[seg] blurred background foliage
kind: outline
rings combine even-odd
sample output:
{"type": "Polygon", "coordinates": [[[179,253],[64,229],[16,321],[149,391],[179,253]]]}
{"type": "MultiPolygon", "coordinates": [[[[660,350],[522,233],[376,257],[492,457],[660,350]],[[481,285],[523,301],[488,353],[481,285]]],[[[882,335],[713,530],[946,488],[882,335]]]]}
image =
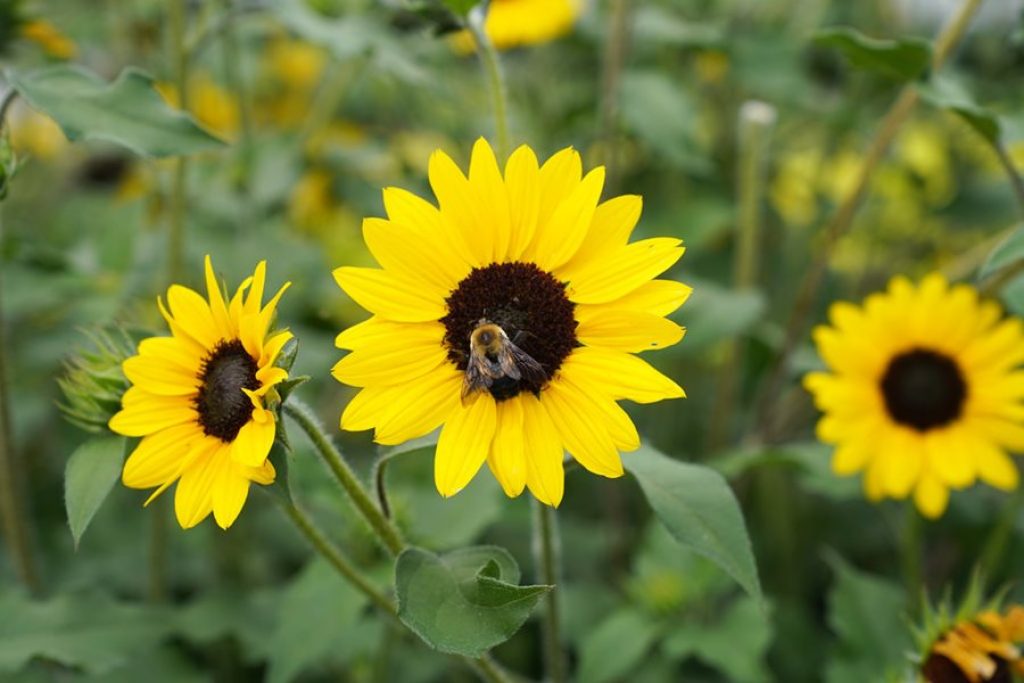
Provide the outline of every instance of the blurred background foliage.
{"type": "MultiPolygon", "coordinates": [[[[674,545],[650,515],[635,484],[570,473],[560,516],[565,563],[566,632],[578,681],[878,681],[906,661],[910,604],[899,566],[900,505],[865,503],[857,482],[831,476],[828,449],[813,442],[814,409],[795,379],[818,362],[805,341],[778,401],[785,420],[771,447],[758,446],[756,397],[782,338],[793,295],[826,221],[853,184],[868,142],[900,86],[891,78],[852,67],[837,51],[812,40],[822,26],[848,25],[876,38],[932,37],[957,3],[928,0],[590,0],[572,31],[553,43],[505,51],[513,143],[529,142],[542,158],[570,144],[610,170],[606,195],[637,192],[646,202],[638,236],[677,236],[689,247],[673,276],[696,287],[692,299],[673,317],[690,331],[682,343],[650,359],[687,389],[689,399],[628,410],[649,442],[668,454],[720,468],[741,498],[771,608],[766,619],[719,570],[674,545]],[[735,287],[739,108],[754,99],[776,110],[768,144],[757,287],[735,287]],[[723,411],[720,381],[736,340],[741,340],[735,395],[723,411]]],[[[362,598],[315,559],[264,496],[257,496],[228,534],[208,523],[193,531],[169,530],[155,585],[150,527],[169,501],[141,510],[144,494],[117,487],[76,550],[67,529],[62,493],[64,466],[83,434],[60,418],[58,377],[71,353],[91,343],[80,331],[115,319],[160,328],[153,300],[169,283],[164,253],[174,162],[142,159],[102,142],[70,145],[53,122],[18,100],[8,112],[11,141],[24,162],[2,208],[3,314],[15,453],[21,463],[45,601],[27,599],[7,561],[0,562],[0,678],[13,681],[266,680],[427,681],[470,680],[470,675],[373,615],[362,598]]],[[[265,257],[273,283],[293,280],[278,319],[302,341],[295,372],[315,378],[300,391],[332,425],[352,392],[330,378],[336,332],[366,317],[332,282],[332,267],[372,263],[359,234],[361,217],[382,215],[381,187],[396,185],[430,197],[425,168],[431,151],[443,147],[464,165],[473,139],[494,129],[479,62],[453,39],[419,27],[399,0],[207,0],[188,3],[190,72],[185,100],[199,122],[231,145],[188,159],[186,283],[199,285],[201,256],[210,253],[228,282],[237,282],[265,257]]],[[[832,298],[861,298],[899,272],[917,276],[934,269],[968,280],[1021,218],[1005,174],[989,145],[961,118],[922,103],[871,180],[868,199],[834,254],[814,320],[832,298]]],[[[8,0],[0,2],[0,60],[23,70],[71,58],[111,80],[126,65],[152,73],[165,100],[178,104],[163,1],[25,1],[19,11],[60,31],[11,35],[8,0]]],[[[411,539],[439,550],[488,541],[508,547],[529,573],[529,500],[507,500],[487,474],[450,501],[436,496],[426,457],[395,460],[388,469],[392,507],[411,539]]],[[[1009,158],[1024,169],[1024,27],[1019,0],[989,0],[943,76],[1001,118],[1009,158]]],[[[954,497],[947,516],[922,531],[928,587],[964,586],[1008,500],[1005,494],[979,488],[954,497]]],[[[360,563],[385,577],[391,569],[301,438],[290,474],[298,494],[360,563]]],[[[538,624],[532,621],[494,654],[512,670],[538,678],[541,666],[538,624]]],[[[993,586],[1024,575],[1024,517],[1010,518],[1001,559],[984,570],[993,586]]],[[[367,432],[335,436],[358,469],[368,471],[376,452],[367,432]]],[[[1006,297],[1009,308],[1024,313],[1024,297],[1006,297]]]]}

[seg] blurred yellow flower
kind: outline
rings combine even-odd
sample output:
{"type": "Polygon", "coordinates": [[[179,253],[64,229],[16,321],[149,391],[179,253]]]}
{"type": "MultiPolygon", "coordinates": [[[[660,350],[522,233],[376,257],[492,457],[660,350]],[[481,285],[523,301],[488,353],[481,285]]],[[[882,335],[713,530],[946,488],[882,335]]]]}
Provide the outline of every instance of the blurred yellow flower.
{"type": "Polygon", "coordinates": [[[820,170],[818,184],[821,193],[834,204],[838,205],[852,192],[864,162],[863,155],[851,147],[845,147],[825,161],[820,170]]]}
{"type": "MultiPolygon", "coordinates": [[[[485,23],[485,31],[497,49],[506,49],[548,42],[568,33],[582,12],[584,0],[492,0],[485,23]]],[[[456,49],[465,54],[474,50],[472,37],[466,32],[461,32],[453,38],[456,49]]]]}
{"type": "Polygon", "coordinates": [[[52,24],[44,20],[30,20],[21,25],[20,33],[23,38],[39,45],[48,55],[57,59],[66,60],[74,58],[77,54],[77,45],[52,24]]]}
{"type": "Polygon", "coordinates": [[[32,156],[43,159],[51,159],[58,155],[67,145],[67,140],[61,129],[53,120],[29,107],[17,102],[12,108],[8,115],[8,121],[12,145],[17,152],[26,153],[32,156]]]}
{"type": "Polygon", "coordinates": [[[318,84],[328,60],[327,54],[322,48],[303,41],[283,37],[272,40],[266,53],[267,72],[273,75],[276,80],[294,90],[307,92],[318,84]]]}
{"type": "Polygon", "coordinates": [[[264,307],[263,302],[266,268],[263,261],[226,302],[208,256],[205,265],[208,300],[193,290],[173,284],[167,292],[168,310],[160,299],[159,307],[171,330],[171,337],[151,337],[139,343],[138,354],[124,361],[123,372],[133,386],[123,395],[122,410],[112,417],[108,425],[115,433],[143,438],[124,464],[122,479],[126,487],[144,489],[156,487],[147,504],[176,482],[175,511],[181,528],[192,528],[212,513],[221,528],[231,527],[245,503],[251,482],[267,485],[275,480],[275,470],[268,458],[276,433],[276,415],[266,407],[277,400],[275,386],[289,376],[287,370],[275,366],[279,353],[292,337],[290,331],[269,332],[278,301],[290,283],[286,283],[264,307]]]}
{"type": "Polygon", "coordinates": [[[308,232],[312,232],[329,220],[336,205],[332,191],[333,179],[331,174],[323,169],[315,168],[306,171],[299,179],[292,190],[289,201],[289,216],[293,224],[308,232]]]}
{"type": "MultiPolygon", "coordinates": [[[[236,135],[240,128],[240,114],[239,105],[235,97],[210,78],[208,74],[199,71],[188,82],[188,108],[198,121],[213,132],[230,139],[236,135]]],[[[180,99],[177,87],[172,83],[162,82],[155,86],[170,106],[180,108],[180,99]]]]}
{"type": "Polygon", "coordinates": [[[818,196],[816,190],[816,183],[823,158],[819,149],[813,148],[790,153],[782,157],[770,189],[770,198],[775,209],[786,222],[794,225],[805,226],[813,222],[818,216],[818,196]]]}
{"type": "Polygon", "coordinates": [[[481,138],[473,148],[468,177],[440,150],[430,159],[429,180],[441,207],[395,187],[383,190],[387,219],[367,218],[362,227],[367,246],[383,268],[340,267],[333,273],[342,290],[374,316],[339,334],[337,347],[350,351],[332,370],[339,382],[362,388],[340,416],[343,430],[374,430],[377,443],[396,444],[441,429],[434,462],[436,487],[443,496],[453,496],[472,480],[485,461],[509,497],[528,489],[542,502],[557,507],[564,493],[563,457],[566,450],[591,472],[608,477],[623,476],[620,452],[637,449],[640,436],[618,400],[646,403],[685,396],[679,385],[633,354],[678,343],[684,330],[665,317],[684,303],[691,288],[672,280],[655,280],[684,253],[679,239],[659,238],[628,242],[642,210],[640,196],[622,196],[599,202],[605,179],[602,166],[583,176],[580,155],[569,147],[540,165],[531,148],[520,146],[501,169],[489,144],[481,138]]]}
{"type": "Polygon", "coordinates": [[[820,440],[836,446],[831,466],[836,474],[849,475],[863,470],[865,493],[870,500],[913,496],[919,510],[931,519],[940,516],[947,507],[950,489],[963,489],[979,479],[1002,490],[1012,490],[1018,485],[1019,473],[1007,450],[1024,450],[1024,372],[1018,368],[1024,360],[1024,324],[1016,318],[1003,319],[997,303],[980,300],[977,291],[966,285],[949,286],[941,275],[931,274],[916,287],[904,277],[893,278],[887,292],[870,295],[862,307],[841,301],[830,308],[831,326],[819,326],[813,337],[829,371],[808,373],[803,382],[824,414],[816,430],[820,440]]]}
{"type": "Polygon", "coordinates": [[[955,190],[951,153],[949,143],[949,132],[934,122],[919,120],[913,120],[906,125],[902,131],[896,147],[897,156],[905,167],[909,168],[923,182],[928,203],[934,206],[944,205],[951,200],[955,190]]]}

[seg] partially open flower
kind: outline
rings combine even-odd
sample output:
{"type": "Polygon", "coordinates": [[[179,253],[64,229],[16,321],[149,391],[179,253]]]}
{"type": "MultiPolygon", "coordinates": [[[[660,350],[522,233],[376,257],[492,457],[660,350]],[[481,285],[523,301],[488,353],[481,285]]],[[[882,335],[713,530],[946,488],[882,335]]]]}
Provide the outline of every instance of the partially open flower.
{"type": "Polygon", "coordinates": [[[939,632],[926,643],[920,671],[925,683],[1011,683],[1014,673],[1024,676],[1024,659],[1020,647],[1024,642],[1024,606],[1014,604],[1000,613],[996,608],[970,610],[947,623],[937,627],[939,632]]]}
{"type": "Polygon", "coordinates": [[[123,396],[123,409],[110,420],[110,428],[119,434],[144,438],[125,463],[122,480],[127,487],[144,489],[158,487],[146,504],[176,482],[175,512],[183,529],[195,526],[212,513],[222,529],[231,526],[247,499],[250,482],[266,485],[274,482],[275,470],[268,458],[276,433],[276,417],[271,408],[278,400],[275,386],[289,377],[287,369],[275,365],[285,344],[293,337],[289,331],[269,332],[276,306],[288,283],[263,307],[266,262],[259,262],[252,277],[246,279],[230,300],[226,302],[208,256],[205,264],[208,301],[193,290],[173,284],[167,294],[167,309],[162,301],[158,303],[173,336],[148,338],[139,343],[138,354],[123,362],[124,373],[133,385],[123,396]]]}

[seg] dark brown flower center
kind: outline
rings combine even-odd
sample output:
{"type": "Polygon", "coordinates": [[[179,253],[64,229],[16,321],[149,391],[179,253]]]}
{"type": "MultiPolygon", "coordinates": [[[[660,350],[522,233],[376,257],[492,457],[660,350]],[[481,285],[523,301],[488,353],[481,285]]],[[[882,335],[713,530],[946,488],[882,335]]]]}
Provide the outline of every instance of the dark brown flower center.
{"type": "Polygon", "coordinates": [[[255,390],[261,385],[256,377],[258,366],[239,340],[228,341],[221,341],[204,361],[200,374],[201,384],[195,402],[200,424],[206,435],[216,437],[227,443],[233,442],[241,428],[250,419],[253,407],[250,399],[241,389],[255,390]]]}
{"type": "Polygon", "coordinates": [[[893,420],[919,431],[924,431],[950,423],[960,416],[967,394],[967,387],[957,363],[947,356],[926,349],[914,349],[893,358],[883,376],[881,386],[887,410],[893,420]]]}
{"type": "Polygon", "coordinates": [[[441,320],[446,330],[444,341],[450,361],[461,371],[465,371],[470,357],[470,337],[482,320],[501,326],[510,341],[540,364],[544,371],[543,379],[524,377],[518,380],[504,377],[494,382],[489,391],[498,401],[510,398],[525,390],[537,394],[578,344],[576,334],[575,305],[567,298],[564,284],[532,263],[516,262],[493,264],[472,270],[446,299],[448,313],[441,320]]]}
{"type": "MultiPolygon", "coordinates": [[[[922,667],[922,672],[927,683],[971,683],[971,681],[953,661],[941,654],[931,653],[922,667]]],[[[991,677],[982,679],[984,683],[1012,683],[1012,679],[1010,669],[1006,661],[998,657],[992,656],[997,665],[996,670],[991,677]]]]}

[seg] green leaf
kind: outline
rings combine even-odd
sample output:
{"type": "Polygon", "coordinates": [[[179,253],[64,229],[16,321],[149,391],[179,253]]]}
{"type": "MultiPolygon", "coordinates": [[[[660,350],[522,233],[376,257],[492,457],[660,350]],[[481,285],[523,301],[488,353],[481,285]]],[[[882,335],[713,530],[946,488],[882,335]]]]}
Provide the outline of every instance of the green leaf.
{"type": "Polygon", "coordinates": [[[915,80],[925,73],[931,61],[931,46],[927,41],[914,38],[906,38],[898,40],[883,40],[871,38],[854,29],[846,27],[830,27],[818,31],[814,36],[814,43],[819,46],[836,48],[855,67],[881,75],[902,82],[915,80]]]}
{"type": "Polygon", "coordinates": [[[281,402],[283,404],[295,389],[311,380],[311,377],[307,375],[299,375],[301,376],[292,377],[279,383],[274,387],[277,392],[281,402]]]}
{"type": "Polygon", "coordinates": [[[260,487],[268,490],[270,494],[278,498],[286,505],[292,505],[293,501],[291,492],[289,476],[289,455],[291,451],[289,444],[284,421],[279,414],[276,435],[268,457],[275,470],[275,481],[268,487],[260,487]]]}
{"type": "Polygon", "coordinates": [[[441,557],[420,548],[413,547],[402,551],[396,563],[396,587],[401,621],[433,648],[443,652],[474,657],[505,641],[518,631],[543,595],[554,587],[544,585],[519,586],[512,581],[518,581],[518,566],[505,550],[483,547],[466,549],[441,557]]]}
{"type": "MultiPolygon", "coordinates": [[[[279,353],[274,365],[290,373],[298,354],[298,339],[292,336],[285,344],[279,353]]],[[[278,390],[280,394],[280,388],[278,390]]]]}
{"type": "Polygon", "coordinates": [[[93,518],[119,478],[129,443],[123,436],[89,440],[74,451],[67,463],[65,473],[65,501],[68,523],[77,549],[81,538],[93,518]]]}
{"type": "Polygon", "coordinates": [[[903,591],[891,582],[862,572],[852,567],[836,554],[828,557],[837,577],[829,597],[828,623],[838,637],[838,648],[831,658],[826,678],[829,683],[851,683],[870,680],[884,680],[887,671],[904,663],[904,653],[911,645],[905,624],[907,606],[903,591]]]}
{"type": "Polygon", "coordinates": [[[652,70],[631,70],[624,72],[619,100],[624,126],[650,149],[652,154],[662,156],[673,165],[696,174],[708,173],[710,165],[698,142],[698,105],[690,94],[664,73],[652,70]]]}
{"type": "Polygon", "coordinates": [[[442,0],[444,5],[452,12],[461,17],[466,17],[473,8],[480,3],[480,0],[442,0]]]}
{"type": "Polygon", "coordinates": [[[106,673],[125,662],[137,651],[155,646],[167,633],[166,613],[152,608],[119,604],[95,595],[65,594],[43,602],[35,602],[17,593],[9,593],[0,597],[0,672],[13,672],[22,668],[31,660],[38,657],[94,674],[106,673]]]}
{"type": "Polygon", "coordinates": [[[991,145],[996,146],[1001,145],[1002,127],[999,117],[975,103],[969,92],[949,78],[933,78],[930,82],[917,85],[917,90],[923,100],[934,106],[951,112],[959,116],[991,145]]]}
{"type": "Polygon", "coordinates": [[[653,644],[658,632],[658,625],[647,616],[636,609],[625,608],[601,622],[582,641],[580,651],[580,665],[578,679],[590,683],[600,683],[620,679],[626,674],[636,669],[653,644]]]}
{"type": "Polygon", "coordinates": [[[717,612],[712,623],[688,623],[675,626],[662,645],[665,655],[680,658],[692,656],[728,675],[730,680],[741,681],[759,680],[761,672],[765,670],[764,659],[771,641],[772,629],[756,602],[750,599],[739,599],[733,601],[725,610],[717,612]]]}
{"type": "Polygon", "coordinates": [[[978,273],[977,280],[982,281],[1024,258],[1024,225],[1016,229],[996,246],[990,253],[978,273]]]}
{"type": "Polygon", "coordinates": [[[130,68],[123,71],[113,83],[108,84],[95,74],[79,66],[60,65],[29,72],[7,69],[5,73],[7,81],[34,107],[56,120],[69,140],[102,140],[121,145],[143,156],[159,157],[191,154],[221,148],[223,143],[200,127],[191,116],[168,106],[153,86],[153,79],[139,70],[130,68]]]}
{"type": "Polygon", "coordinates": [[[657,516],[678,542],[716,563],[738,582],[745,591],[763,605],[763,598],[751,545],[739,504],[725,479],[711,468],[673,460],[645,444],[639,451],[624,459],[624,464],[637,480],[657,516]]]}
{"type": "Polygon", "coordinates": [[[277,628],[273,635],[267,674],[268,683],[284,683],[296,679],[298,674],[316,662],[329,658],[342,632],[355,623],[366,601],[365,597],[339,576],[335,570],[322,560],[314,559],[286,590],[281,603],[277,628]]]}

